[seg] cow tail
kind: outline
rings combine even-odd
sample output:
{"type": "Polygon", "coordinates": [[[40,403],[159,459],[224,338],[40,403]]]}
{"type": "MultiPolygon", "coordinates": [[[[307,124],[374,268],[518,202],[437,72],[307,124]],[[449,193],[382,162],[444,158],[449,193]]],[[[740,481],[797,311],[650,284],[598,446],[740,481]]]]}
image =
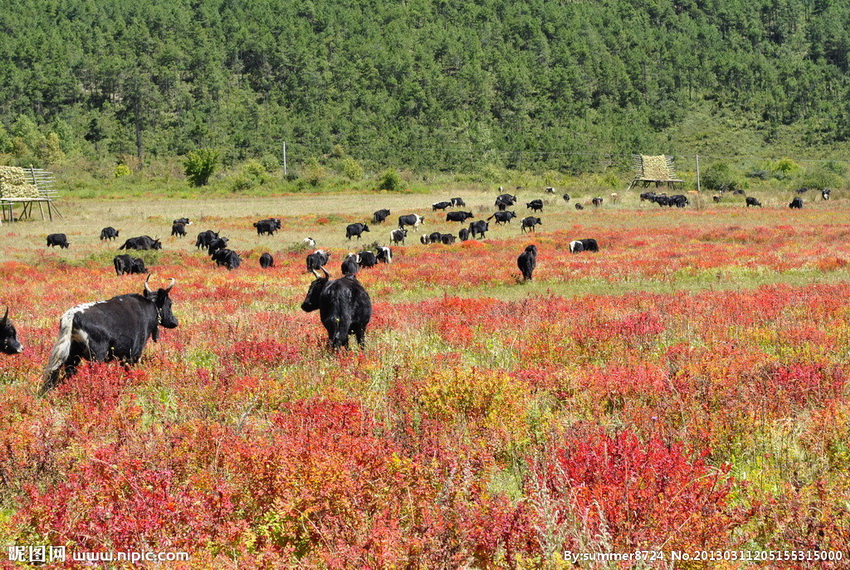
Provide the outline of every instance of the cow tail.
{"type": "Polygon", "coordinates": [[[39,392],[40,396],[52,389],[58,382],[60,368],[66,363],[69,357],[72,342],[73,322],[73,314],[65,314],[61,320],[59,337],[51,352],[42,377],[42,386],[39,392]]]}

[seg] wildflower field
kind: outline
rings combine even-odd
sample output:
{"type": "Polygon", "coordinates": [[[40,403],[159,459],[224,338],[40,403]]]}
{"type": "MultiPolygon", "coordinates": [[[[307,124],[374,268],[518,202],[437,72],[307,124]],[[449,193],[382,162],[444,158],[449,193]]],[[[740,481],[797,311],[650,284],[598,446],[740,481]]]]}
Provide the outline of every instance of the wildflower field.
{"type": "MultiPolygon", "coordinates": [[[[725,204],[679,210],[639,204],[635,194],[614,207],[576,211],[558,199],[548,199],[537,233],[522,235],[518,223],[494,226],[482,240],[423,246],[412,231],[405,245],[393,248],[395,260],[357,274],[375,305],[364,348],[330,352],[318,315],[299,309],[309,284],[301,238],[310,235],[333,255],[327,268],[337,277],[344,254],[359,247],[344,239],[345,224],[365,221],[383,204],[381,196],[364,196],[311,210],[308,198],[282,198],[212,209],[200,199],[128,206],[94,201],[65,205],[65,220],[0,225],[0,311],[8,305],[25,353],[0,356],[0,545],[50,545],[88,551],[182,551],[191,555],[179,568],[529,568],[574,567],[565,553],[662,552],[664,561],[578,562],[584,568],[747,568],[755,561],[669,560],[672,551],[843,553],[843,561],[762,561],[759,567],[844,567],[850,539],[850,202],[840,199],[790,211],[781,200],[760,210],[725,204]],[[162,235],[163,251],[143,252],[155,286],[177,278],[171,297],[179,325],[148,345],[140,365],[89,364],[42,399],[35,394],[63,312],[78,304],[142,290],[142,276],[116,276],[111,263],[125,237],[162,235]],[[243,267],[227,272],[194,247],[194,235],[207,228],[220,231],[243,257],[243,267]],[[533,282],[521,284],[515,258],[531,242],[540,250],[533,282]],[[268,215],[282,219],[277,235],[257,237],[251,223],[268,215]],[[169,237],[171,219],[186,215],[193,219],[187,238],[169,237]],[[570,255],[569,241],[595,237],[601,251],[570,255]],[[66,230],[69,250],[47,250],[43,235],[66,230]],[[96,238],[106,224],[121,228],[121,238],[109,244],[96,238]],[[274,254],[275,267],[263,271],[256,260],[264,250],[274,254]]],[[[372,226],[361,242],[385,245],[398,213],[425,214],[424,232],[458,230],[428,206],[441,196],[394,196],[393,214],[384,226],[372,226]]],[[[491,215],[493,195],[468,198],[477,219],[491,215]]],[[[0,564],[15,566],[1,551],[0,564]]],[[[69,561],[42,567],[74,567],[69,561]]]]}

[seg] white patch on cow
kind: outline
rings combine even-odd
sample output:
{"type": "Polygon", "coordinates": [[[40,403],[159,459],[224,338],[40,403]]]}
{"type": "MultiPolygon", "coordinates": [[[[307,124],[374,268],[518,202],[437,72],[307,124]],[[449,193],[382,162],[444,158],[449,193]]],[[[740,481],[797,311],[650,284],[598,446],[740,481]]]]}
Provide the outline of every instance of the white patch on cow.
{"type": "Polygon", "coordinates": [[[67,361],[70,351],[71,343],[75,340],[83,342],[88,346],[88,335],[83,331],[77,331],[73,330],[73,319],[76,314],[83,313],[91,307],[104,301],[97,301],[76,306],[70,309],[63,314],[60,320],[60,326],[59,335],[56,343],[51,351],[43,376],[43,385],[41,391],[42,395],[55,381],[55,375],[58,370],[67,361]]]}
{"type": "Polygon", "coordinates": [[[392,253],[390,248],[385,246],[379,246],[378,249],[379,253],[382,252],[386,263],[392,263],[392,253]]]}
{"type": "Polygon", "coordinates": [[[577,245],[581,243],[577,241],[571,241],[569,244],[570,252],[575,254],[577,245]]]}
{"type": "Polygon", "coordinates": [[[106,301],[97,301],[79,305],[72,308],[65,312],[61,318],[60,323],[60,331],[64,330],[72,325],[73,319],[76,314],[84,312],[91,307],[97,304],[103,303],[106,301]]]}
{"type": "Polygon", "coordinates": [[[88,334],[83,330],[72,330],[71,340],[81,343],[88,346],[88,334]]]}

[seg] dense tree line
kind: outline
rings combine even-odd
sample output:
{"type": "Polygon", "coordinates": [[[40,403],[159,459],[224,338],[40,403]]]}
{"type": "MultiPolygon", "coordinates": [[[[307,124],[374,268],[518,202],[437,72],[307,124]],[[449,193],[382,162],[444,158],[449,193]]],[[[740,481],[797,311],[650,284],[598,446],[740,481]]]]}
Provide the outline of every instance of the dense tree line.
{"type": "Polygon", "coordinates": [[[601,152],[619,156],[645,149],[666,151],[663,133],[697,107],[735,112],[766,136],[782,125],[800,125],[810,144],[830,144],[850,139],[850,2],[838,0],[475,0],[463,3],[444,0],[151,0],[17,0],[0,13],[0,152],[49,160],[54,154],[165,156],[182,155],[201,147],[220,148],[228,161],[278,154],[284,140],[302,157],[344,152],[358,160],[423,169],[462,169],[487,164],[586,171],[601,152]]]}

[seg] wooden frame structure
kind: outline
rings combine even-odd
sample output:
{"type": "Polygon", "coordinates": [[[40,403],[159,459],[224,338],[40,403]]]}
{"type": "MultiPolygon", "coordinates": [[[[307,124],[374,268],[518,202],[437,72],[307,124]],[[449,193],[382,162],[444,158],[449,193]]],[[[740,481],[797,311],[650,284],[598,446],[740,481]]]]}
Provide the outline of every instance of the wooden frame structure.
{"type": "Polygon", "coordinates": [[[60,217],[64,217],[53,202],[59,196],[54,187],[55,179],[52,172],[31,167],[24,168],[25,174],[31,183],[38,188],[39,196],[35,197],[0,197],[0,223],[4,221],[15,222],[14,205],[19,203],[21,207],[17,220],[33,219],[33,205],[38,204],[42,221],[46,220],[44,208],[46,204],[48,218],[52,222],[54,213],[60,217]]]}
{"type": "Polygon", "coordinates": [[[665,185],[671,190],[684,189],[684,181],[676,177],[672,156],[664,155],[651,156],[647,155],[635,155],[634,159],[635,167],[637,173],[628,188],[630,190],[639,184],[643,187],[647,187],[653,182],[657,188],[665,185]]]}

